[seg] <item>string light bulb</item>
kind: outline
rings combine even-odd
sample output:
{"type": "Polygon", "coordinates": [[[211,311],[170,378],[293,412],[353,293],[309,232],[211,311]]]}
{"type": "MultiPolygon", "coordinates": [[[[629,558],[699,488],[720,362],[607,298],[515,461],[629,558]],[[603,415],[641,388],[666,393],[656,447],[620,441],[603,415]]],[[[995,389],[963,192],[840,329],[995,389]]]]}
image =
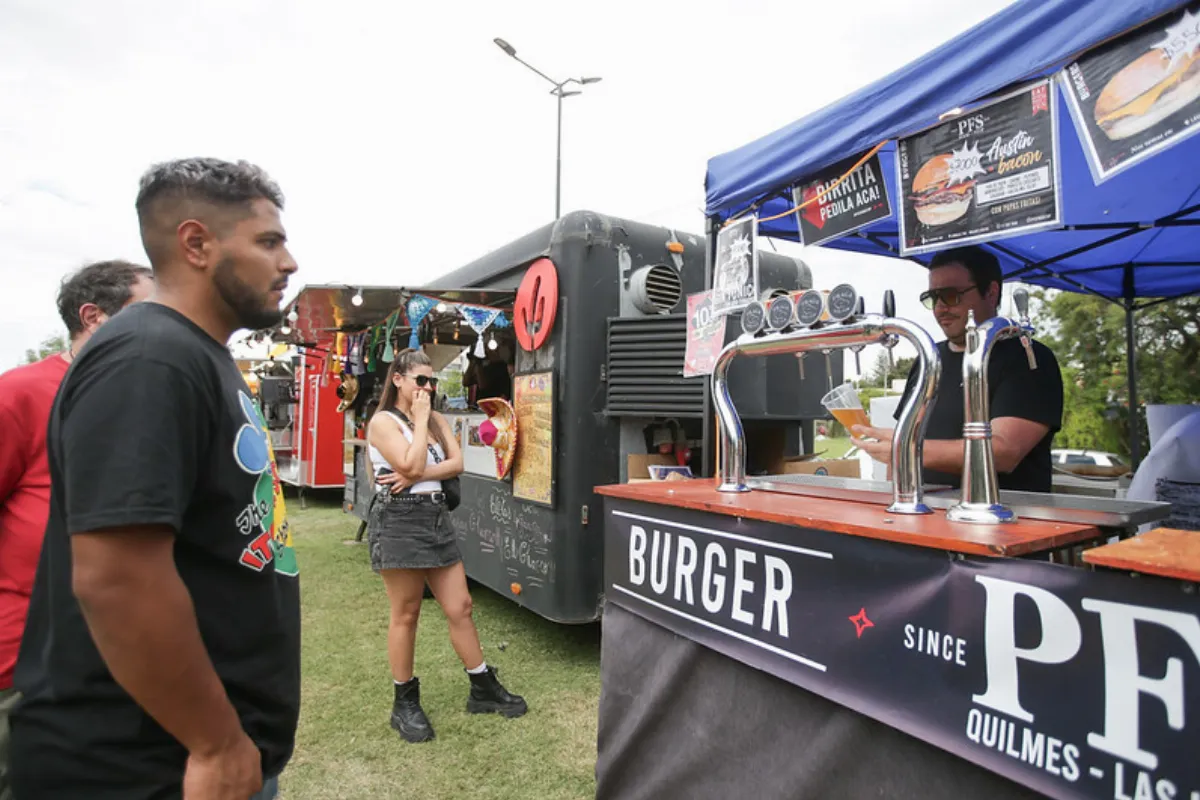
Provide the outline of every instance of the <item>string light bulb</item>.
{"type": "Polygon", "coordinates": [[[292,331],[291,327],[287,325],[284,325],[280,327],[279,331],[281,335],[286,336],[290,335],[292,331]]]}
{"type": "Polygon", "coordinates": [[[498,348],[498,344],[494,336],[489,338],[487,345],[488,349],[493,351],[498,348]]]}
{"type": "Polygon", "coordinates": [[[436,307],[436,311],[439,313],[445,313],[447,310],[447,305],[443,302],[439,302],[436,307]]]}
{"type": "Polygon", "coordinates": [[[456,321],[454,326],[453,337],[454,341],[458,341],[460,334],[460,322],[456,321]]]}
{"type": "Polygon", "coordinates": [[[363,296],[361,290],[357,290],[351,299],[351,304],[357,307],[362,305],[364,301],[363,296]]]}

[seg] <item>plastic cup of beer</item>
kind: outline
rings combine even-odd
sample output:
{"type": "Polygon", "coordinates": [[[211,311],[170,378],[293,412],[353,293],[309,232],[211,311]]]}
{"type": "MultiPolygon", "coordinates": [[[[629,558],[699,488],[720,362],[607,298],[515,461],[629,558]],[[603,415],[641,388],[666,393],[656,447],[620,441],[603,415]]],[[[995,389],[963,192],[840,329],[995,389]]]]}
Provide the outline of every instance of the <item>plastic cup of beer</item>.
{"type": "Polygon", "coordinates": [[[823,405],[842,426],[850,433],[854,425],[870,426],[870,422],[862,406],[858,393],[850,382],[838,386],[824,396],[821,401],[823,405]]]}

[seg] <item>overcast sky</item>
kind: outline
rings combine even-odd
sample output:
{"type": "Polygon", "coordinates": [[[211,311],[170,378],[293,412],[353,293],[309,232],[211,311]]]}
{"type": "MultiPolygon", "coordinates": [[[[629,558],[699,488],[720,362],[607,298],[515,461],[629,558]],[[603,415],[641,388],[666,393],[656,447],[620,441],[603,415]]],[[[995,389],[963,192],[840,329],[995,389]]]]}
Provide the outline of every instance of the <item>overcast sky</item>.
{"type": "MultiPolygon", "coordinates": [[[[565,102],[563,204],[702,234],[706,159],[770,132],[903,65],[1007,5],[1003,0],[850,0],[843,2],[668,0],[591,4],[534,1],[425,4],[314,0],[175,0],[0,0],[0,370],[19,363],[25,350],[63,329],[53,304],[61,276],[89,261],[117,257],[145,263],[132,208],[138,177],[154,161],[197,154],[254,161],[272,173],[288,197],[284,218],[300,268],[290,293],[306,283],[393,284],[429,281],[553,219],[556,104],[543,80],[506,56],[491,40],[505,37],[528,62],[558,79],[596,75],[604,80],[565,102]]],[[[937,332],[931,316],[915,301],[925,282],[924,269],[899,261],[812,249],[802,251],[820,288],[851,279],[876,308],[884,288],[896,289],[901,313],[937,332]]]]}

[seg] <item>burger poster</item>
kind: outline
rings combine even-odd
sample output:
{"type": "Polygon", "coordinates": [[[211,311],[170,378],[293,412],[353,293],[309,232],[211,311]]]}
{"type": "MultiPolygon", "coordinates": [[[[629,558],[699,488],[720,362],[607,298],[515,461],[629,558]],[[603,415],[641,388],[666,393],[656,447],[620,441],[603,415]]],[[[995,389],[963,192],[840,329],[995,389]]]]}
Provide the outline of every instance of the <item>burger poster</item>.
{"type": "Polygon", "coordinates": [[[847,174],[860,157],[853,157],[833,166],[810,181],[795,188],[794,193],[801,243],[807,246],[819,244],[857,230],[871,223],[891,216],[891,206],[880,160],[877,154],[851,173],[847,174]]]}
{"type": "Polygon", "coordinates": [[[900,218],[900,247],[902,256],[964,244],[997,239],[1060,225],[1061,211],[1058,176],[1057,107],[1052,81],[1043,80],[897,143],[897,185],[903,197],[900,218]]]}
{"type": "Polygon", "coordinates": [[[1182,140],[1200,128],[1200,2],[1193,2],[1181,12],[1174,12],[1088,53],[1063,71],[1060,77],[1096,184],[1182,140]]]}

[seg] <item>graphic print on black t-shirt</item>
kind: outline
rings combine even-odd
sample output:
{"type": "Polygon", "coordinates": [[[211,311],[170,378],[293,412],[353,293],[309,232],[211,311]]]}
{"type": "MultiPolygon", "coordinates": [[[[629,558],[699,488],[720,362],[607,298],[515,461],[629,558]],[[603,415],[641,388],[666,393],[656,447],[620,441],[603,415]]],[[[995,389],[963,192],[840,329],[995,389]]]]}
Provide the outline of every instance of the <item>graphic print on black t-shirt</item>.
{"type": "Polygon", "coordinates": [[[280,479],[266,424],[258,408],[244,392],[238,391],[238,401],[247,422],[238,432],[234,445],[234,459],[242,470],[258,477],[253,497],[238,516],[236,522],[239,531],[246,536],[257,534],[242,553],[240,564],[258,572],[274,559],[276,573],[288,576],[297,576],[298,572],[280,479]]]}

